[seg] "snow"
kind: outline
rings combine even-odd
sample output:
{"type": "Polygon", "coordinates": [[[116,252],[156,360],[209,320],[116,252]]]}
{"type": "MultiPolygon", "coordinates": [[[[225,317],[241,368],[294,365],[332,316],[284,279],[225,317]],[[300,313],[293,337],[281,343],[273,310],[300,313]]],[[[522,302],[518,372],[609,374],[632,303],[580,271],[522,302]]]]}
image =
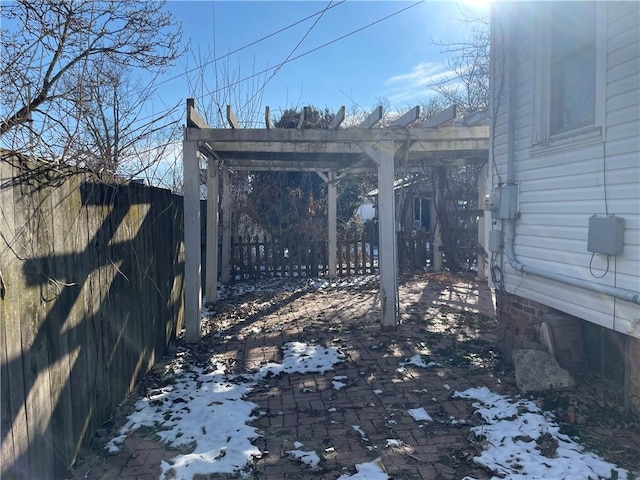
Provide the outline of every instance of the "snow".
{"type": "Polygon", "coordinates": [[[401,362],[398,371],[405,371],[401,368],[409,365],[413,365],[422,368],[432,368],[437,367],[443,365],[441,363],[432,361],[428,362],[425,362],[421,355],[417,354],[404,362],[401,362]]]}
{"type": "Polygon", "coordinates": [[[352,427],[360,436],[363,441],[367,441],[369,440],[366,435],[366,434],[359,425],[353,425],[352,427]]]}
{"type": "Polygon", "coordinates": [[[334,376],[332,380],[332,385],[335,390],[339,390],[347,386],[347,382],[342,381],[347,379],[347,377],[345,376],[334,376]]]}
{"type": "Polygon", "coordinates": [[[584,451],[584,447],[560,432],[551,412],[543,412],[531,401],[522,399],[514,401],[505,396],[492,392],[487,387],[477,387],[454,393],[453,398],[464,398],[478,400],[472,404],[486,424],[470,428],[476,436],[485,438],[487,447],[480,456],[474,458],[475,462],[490,469],[501,478],[512,480],[555,478],[574,480],[591,478],[605,479],[616,478],[622,480],[629,478],[629,472],[606,461],[594,454],[584,451]],[[547,456],[543,455],[539,444],[555,445],[557,441],[557,448],[547,456]]]}
{"type": "Polygon", "coordinates": [[[424,408],[420,407],[421,408],[409,409],[408,411],[409,415],[410,415],[417,421],[433,421],[433,418],[428,414],[424,408]]]}
{"type": "Polygon", "coordinates": [[[320,461],[319,457],[315,451],[304,451],[298,449],[294,450],[290,450],[286,452],[288,456],[294,460],[299,461],[313,469],[317,468],[320,461]]]}
{"type": "MultiPolygon", "coordinates": [[[[171,460],[172,464],[162,461],[162,478],[191,478],[197,474],[228,473],[244,473],[252,457],[260,457],[262,452],[250,442],[260,436],[255,429],[246,424],[256,418],[252,413],[258,406],[243,399],[260,380],[269,374],[324,372],[333,369],[333,365],[342,361],[342,355],[336,348],[311,345],[299,342],[291,342],[283,346],[283,364],[269,363],[252,374],[239,375],[227,374],[224,366],[213,357],[211,366],[207,369],[189,364],[183,351],[173,367],[169,385],[148,392],[147,396],[137,401],[131,414],[117,436],[110,441],[105,448],[110,452],[116,452],[128,433],[142,426],[155,427],[161,440],[169,446],[187,448],[191,453],[179,454],[171,460]]],[[[292,456],[312,467],[318,466],[313,452],[303,452],[295,450],[292,456]]]]}
{"type": "Polygon", "coordinates": [[[380,459],[379,458],[371,462],[358,464],[355,465],[357,474],[351,475],[342,475],[336,480],[387,480],[390,478],[379,465],[380,459]]]}
{"type": "Polygon", "coordinates": [[[400,447],[404,444],[403,443],[401,440],[397,439],[386,439],[386,448],[395,447],[400,447]]]}
{"type": "Polygon", "coordinates": [[[270,362],[260,368],[258,374],[261,378],[270,374],[277,375],[281,373],[323,373],[332,370],[334,365],[343,361],[344,356],[339,350],[334,347],[326,347],[311,345],[300,342],[289,342],[283,346],[283,362],[280,364],[270,362]]]}

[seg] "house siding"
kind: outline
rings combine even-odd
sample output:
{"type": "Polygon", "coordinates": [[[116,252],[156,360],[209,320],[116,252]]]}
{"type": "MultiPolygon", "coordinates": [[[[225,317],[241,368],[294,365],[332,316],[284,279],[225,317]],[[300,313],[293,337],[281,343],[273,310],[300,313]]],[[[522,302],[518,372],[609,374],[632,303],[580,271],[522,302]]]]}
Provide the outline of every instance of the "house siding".
{"type": "MultiPolygon", "coordinates": [[[[601,128],[603,137],[558,147],[540,148],[533,144],[536,116],[536,78],[539,26],[531,12],[537,8],[537,2],[512,2],[506,7],[516,11],[517,30],[517,64],[513,67],[516,80],[515,121],[515,179],[519,186],[519,217],[516,221],[514,250],[521,263],[599,284],[640,291],[640,8],[638,2],[604,3],[601,11],[605,14],[603,43],[605,74],[603,80],[601,128]],[[608,214],[621,217],[625,220],[624,251],[621,256],[607,258],[601,255],[592,256],[587,250],[588,220],[593,215],[608,214]]],[[[532,275],[523,275],[516,272],[505,261],[502,266],[505,291],[623,334],[640,338],[640,306],[632,303],[532,275]]],[[[493,111],[495,118],[492,149],[495,168],[491,169],[493,187],[506,180],[507,158],[508,103],[509,94],[507,85],[500,86],[500,64],[493,71],[494,86],[493,111]]],[[[490,228],[501,229],[501,221],[496,219],[490,228]]],[[[494,51],[494,66],[501,56],[494,51]]],[[[494,45],[505,45],[501,40],[494,45]]]]}

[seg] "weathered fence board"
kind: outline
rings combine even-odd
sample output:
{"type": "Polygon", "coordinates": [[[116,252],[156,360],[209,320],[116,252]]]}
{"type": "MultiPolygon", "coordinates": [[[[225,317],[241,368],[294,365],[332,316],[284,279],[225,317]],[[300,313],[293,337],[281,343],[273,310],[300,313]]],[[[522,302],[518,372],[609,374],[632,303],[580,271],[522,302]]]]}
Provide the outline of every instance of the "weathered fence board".
{"type": "Polygon", "coordinates": [[[32,479],[64,478],[82,446],[165,350],[168,343],[182,327],[184,255],[182,198],[165,191],[137,184],[107,185],[86,173],[34,164],[3,152],[0,167],[0,270],[5,288],[0,296],[0,354],[2,437],[1,478],[32,479]]]}

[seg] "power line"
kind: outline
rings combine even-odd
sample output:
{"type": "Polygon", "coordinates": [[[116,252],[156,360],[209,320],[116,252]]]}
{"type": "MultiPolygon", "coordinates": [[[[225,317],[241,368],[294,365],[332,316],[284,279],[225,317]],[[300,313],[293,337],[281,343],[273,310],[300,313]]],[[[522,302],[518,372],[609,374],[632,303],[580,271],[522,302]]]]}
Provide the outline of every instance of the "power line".
{"type": "Polygon", "coordinates": [[[246,81],[268,72],[272,70],[281,68],[284,64],[289,63],[346,38],[388,19],[427,1],[425,0],[421,0],[415,3],[357,29],[305,52],[289,59],[275,66],[266,68],[266,69],[243,78],[235,82],[226,85],[206,94],[205,96],[210,96],[218,92],[246,81]]]}
{"type": "MultiPolygon", "coordinates": [[[[338,42],[384,21],[417,6],[425,2],[427,0],[419,0],[419,1],[379,19],[341,36],[291,58],[275,66],[266,68],[258,72],[231,83],[225,85],[203,95],[203,97],[208,97],[226,89],[247,81],[276,69],[280,68],[285,64],[301,58],[328,46],[338,42]]],[[[340,4],[334,4],[331,8],[332,8],[340,4]]],[[[172,78],[179,78],[182,74],[172,78]]],[[[343,3],[347,0],[343,0],[339,3],[343,3]]],[[[318,15],[322,12],[319,12],[315,15],[318,15]]],[[[161,82],[165,83],[166,81],[161,82]]]]}
{"type": "Polygon", "coordinates": [[[279,66],[275,68],[271,75],[265,80],[263,84],[249,100],[244,104],[243,108],[247,105],[263,91],[271,79],[273,79],[283,65],[290,60],[290,59],[295,52],[300,46],[310,33],[317,24],[327,10],[328,11],[331,7],[334,0],[330,0],[326,7],[324,9],[309,28],[302,38],[298,42],[285,59],[279,66]]]}
{"type": "MultiPolygon", "coordinates": [[[[341,0],[341,1],[324,9],[314,13],[291,24],[247,44],[219,57],[212,59],[182,73],[161,81],[156,85],[161,85],[199,70],[203,67],[214,63],[230,56],[254,45],[285,31],[318,15],[322,16],[328,10],[346,2],[346,0],[341,0]]],[[[214,49],[215,47],[215,35],[214,37],[214,49]]],[[[214,51],[214,57],[215,55],[215,49],[214,51]]]]}

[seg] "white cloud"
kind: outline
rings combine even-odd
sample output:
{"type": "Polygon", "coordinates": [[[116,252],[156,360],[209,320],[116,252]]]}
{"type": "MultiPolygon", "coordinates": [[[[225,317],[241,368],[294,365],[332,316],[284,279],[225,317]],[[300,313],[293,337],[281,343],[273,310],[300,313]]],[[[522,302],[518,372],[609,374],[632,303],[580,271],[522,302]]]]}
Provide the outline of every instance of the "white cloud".
{"type": "Polygon", "coordinates": [[[453,72],[447,69],[445,65],[431,62],[420,62],[412,68],[410,72],[393,76],[387,79],[384,83],[389,86],[389,91],[386,96],[392,103],[407,102],[418,98],[427,96],[429,92],[426,86],[449,77],[455,76],[453,72]]]}

